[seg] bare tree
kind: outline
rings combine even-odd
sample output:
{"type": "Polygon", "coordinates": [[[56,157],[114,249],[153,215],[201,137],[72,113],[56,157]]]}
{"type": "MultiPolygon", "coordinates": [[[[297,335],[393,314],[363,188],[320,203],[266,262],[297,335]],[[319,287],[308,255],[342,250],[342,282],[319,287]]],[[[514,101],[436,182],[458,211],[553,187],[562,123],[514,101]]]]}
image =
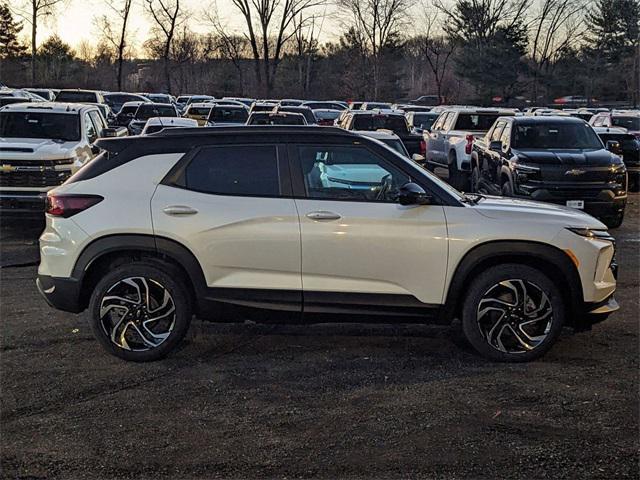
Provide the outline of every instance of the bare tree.
{"type": "Polygon", "coordinates": [[[299,17],[304,17],[312,9],[325,4],[326,0],[232,0],[232,3],[244,20],[244,34],[248,39],[253,57],[256,80],[263,94],[268,97],[274,88],[277,69],[282,59],[285,45],[295,34],[296,28],[301,27],[293,21],[299,17]]]}
{"type": "Polygon", "coordinates": [[[37,44],[37,33],[39,20],[53,15],[56,9],[64,0],[26,0],[18,7],[14,8],[15,12],[31,25],[31,84],[36,85],[36,66],[37,44]]]}
{"type": "Polygon", "coordinates": [[[444,33],[440,27],[439,20],[439,11],[428,4],[423,4],[423,22],[420,23],[425,26],[423,35],[416,37],[418,44],[425,59],[433,75],[436,86],[438,98],[442,98],[444,93],[443,89],[445,76],[448,72],[448,68],[449,62],[456,48],[455,43],[445,38],[444,33]]]}
{"type": "Polygon", "coordinates": [[[324,15],[318,17],[314,16],[304,19],[301,14],[297,19],[294,19],[294,29],[295,53],[297,58],[298,68],[298,80],[301,90],[302,96],[306,97],[309,91],[312,71],[312,63],[313,55],[317,53],[319,48],[319,43],[318,38],[322,31],[324,18],[324,15]]]}
{"type": "Polygon", "coordinates": [[[351,21],[346,23],[365,39],[366,45],[372,57],[373,77],[373,90],[374,98],[378,97],[380,82],[380,52],[388,44],[390,39],[399,34],[402,28],[406,24],[408,11],[414,4],[414,0],[338,0],[339,7],[345,12],[350,14],[351,21]]]}
{"type": "Polygon", "coordinates": [[[543,0],[537,13],[530,26],[532,33],[532,38],[530,56],[533,67],[533,98],[537,101],[540,77],[548,73],[562,53],[579,42],[583,35],[582,29],[584,4],[581,0],[543,0]]]}
{"type": "Polygon", "coordinates": [[[106,0],[107,5],[111,11],[112,15],[104,15],[97,19],[96,22],[102,33],[104,40],[113,47],[116,53],[117,70],[116,77],[118,90],[122,90],[123,65],[128,46],[127,37],[127,29],[129,24],[129,20],[133,4],[133,0],[106,0]]]}
{"type": "Polygon", "coordinates": [[[155,24],[154,26],[155,32],[161,42],[161,58],[163,62],[163,67],[165,79],[165,88],[168,93],[171,93],[171,77],[170,60],[172,44],[178,27],[184,17],[184,13],[181,9],[180,4],[180,0],[144,0],[147,9],[155,24]]]}

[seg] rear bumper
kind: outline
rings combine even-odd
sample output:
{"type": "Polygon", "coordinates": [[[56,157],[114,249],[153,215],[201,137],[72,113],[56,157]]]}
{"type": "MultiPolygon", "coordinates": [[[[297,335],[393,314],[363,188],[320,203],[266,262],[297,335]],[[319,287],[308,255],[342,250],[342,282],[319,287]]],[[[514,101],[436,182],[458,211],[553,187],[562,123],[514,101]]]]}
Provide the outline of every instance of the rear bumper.
{"type": "Polygon", "coordinates": [[[2,191],[0,194],[0,213],[5,214],[17,213],[15,214],[32,213],[41,214],[45,212],[46,208],[46,204],[47,192],[41,192],[7,191],[2,191]]]}
{"type": "Polygon", "coordinates": [[[38,275],[36,282],[37,287],[40,293],[51,307],[64,311],[74,313],[78,313],[84,310],[84,306],[80,304],[80,282],[73,278],[60,278],[43,275],[38,275]]]}

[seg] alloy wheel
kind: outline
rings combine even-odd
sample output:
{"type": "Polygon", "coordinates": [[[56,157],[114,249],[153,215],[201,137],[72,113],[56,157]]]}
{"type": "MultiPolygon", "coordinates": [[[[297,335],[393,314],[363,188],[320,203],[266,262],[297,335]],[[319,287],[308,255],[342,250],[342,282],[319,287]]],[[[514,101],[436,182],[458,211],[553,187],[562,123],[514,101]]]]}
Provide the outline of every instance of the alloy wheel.
{"type": "Polygon", "coordinates": [[[102,328],[113,344],[125,350],[136,351],[146,351],[160,346],[170,335],[175,325],[176,317],[174,300],[168,290],[157,281],[143,277],[128,277],[117,282],[109,288],[101,301],[99,315],[102,328]]]}
{"type": "Polygon", "coordinates": [[[530,352],[543,343],[551,329],[553,321],[553,309],[548,296],[539,286],[532,282],[520,279],[510,279],[502,281],[488,289],[479,302],[476,315],[477,323],[481,333],[489,345],[499,351],[510,354],[517,354],[530,352]]]}

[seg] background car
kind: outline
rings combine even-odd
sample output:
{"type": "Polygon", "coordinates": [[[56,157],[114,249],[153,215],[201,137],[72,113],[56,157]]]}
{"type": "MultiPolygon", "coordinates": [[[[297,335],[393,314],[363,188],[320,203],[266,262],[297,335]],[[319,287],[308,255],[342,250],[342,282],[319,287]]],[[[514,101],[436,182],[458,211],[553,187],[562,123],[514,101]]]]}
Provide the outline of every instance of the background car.
{"type": "Polygon", "coordinates": [[[177,117],[150,117],[147,121],[140,135],[149,135],[165,129],[174,128],[194,128],[198,127],[197,121],[192,119],[177,117]]]}
{"type": "Polygon", "coordinates": [[[207,119],[206,126],[235,125],[233,124],[241,125],[246,123],[249,117],[248,108],[242,104],[238,105],[224,105],[214,104],[211,108],[207,119]]]}
{"type": "Polygon", "coordinates": [[[304,115],[297,113],[276,112],[270,111],[272,112],[254,112],[250,114],[246,124],[249,125],[307,125],[304,115]]]}

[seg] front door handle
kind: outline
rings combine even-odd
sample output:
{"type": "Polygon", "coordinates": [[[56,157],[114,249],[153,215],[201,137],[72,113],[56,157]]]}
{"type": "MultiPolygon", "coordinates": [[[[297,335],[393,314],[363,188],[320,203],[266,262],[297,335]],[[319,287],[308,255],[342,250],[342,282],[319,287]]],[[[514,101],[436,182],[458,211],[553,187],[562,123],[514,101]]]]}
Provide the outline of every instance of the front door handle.
{"type": "Polygon", "coordinates": [[[197,210],[191,207],[182,205],[171,205],[173,206],[168,206],[163,209],[164,213],[171,216],[185,216],[197,214],[198,212],[197,210]]]}
{"type": "Polygon", "coordinates": [[[311,212],[306,215],[307,218],[318,221],[327,220],[337,220],[341,218],[341,215],[333,212],[327,211],[314,211],[316,212],[311,212]]]}

